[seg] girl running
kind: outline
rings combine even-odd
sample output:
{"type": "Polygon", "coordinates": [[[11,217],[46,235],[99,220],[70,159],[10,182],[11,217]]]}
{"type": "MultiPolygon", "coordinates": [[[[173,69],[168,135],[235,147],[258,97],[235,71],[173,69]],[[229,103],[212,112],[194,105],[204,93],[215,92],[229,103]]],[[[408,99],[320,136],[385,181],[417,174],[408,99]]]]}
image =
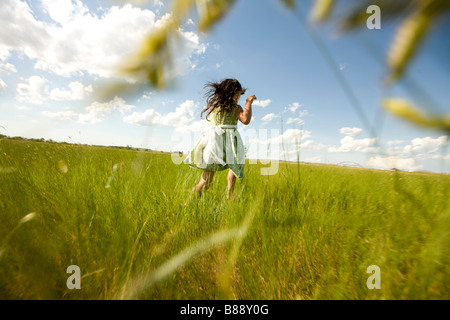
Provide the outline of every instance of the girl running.
{"type": "Polygon", "coordinates": [[[225,79],[219,83],[213,82],[207,83],[204,88],[208,89],[205,94],[207,105],[201,114],[201,118],[206,112],[206,120],[211,123],[206,129],[198,142],[183,162],[193,167],[203,170],[199,183],[194,188],[199,197],[205,189],[206,191],[211,185],[215,172],[229,169],[227,178],[228,182],[228,187],[227,198],[230,199],[233,193],[236,178],[242,178],[244,174],[245,155],[245,151],[243,143],[237,128],[238,119],[246,126],[250,123],[252,115],[252,104],[256,97],[255,95],[247,97],[244,109],[238,104],[239,99],[246,91],[236,79],[225,79]]]}

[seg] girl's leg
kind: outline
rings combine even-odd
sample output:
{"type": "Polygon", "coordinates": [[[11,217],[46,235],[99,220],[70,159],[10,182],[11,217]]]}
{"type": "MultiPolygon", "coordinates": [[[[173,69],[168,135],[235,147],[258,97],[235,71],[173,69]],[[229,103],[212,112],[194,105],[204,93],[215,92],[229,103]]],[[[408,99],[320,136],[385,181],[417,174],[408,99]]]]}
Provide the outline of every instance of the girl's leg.
{"type": "Polygon", "coordinates": [[[203,189],[206,190],[209,188],[212,182],[215,172],[211,171],[208,171],[204,170],[201,177],[200,182],[197,184],[195,189],[199,197],[201,196],[203,189]]]}
{"type": "Polygon", "coordinates": [[[232,195],[233,195],[235,183],[236,181],[236,177],[232,171],[230,169],[227,178],[228,184],[228,188],[227,199],[231,199],[232,195]]]}

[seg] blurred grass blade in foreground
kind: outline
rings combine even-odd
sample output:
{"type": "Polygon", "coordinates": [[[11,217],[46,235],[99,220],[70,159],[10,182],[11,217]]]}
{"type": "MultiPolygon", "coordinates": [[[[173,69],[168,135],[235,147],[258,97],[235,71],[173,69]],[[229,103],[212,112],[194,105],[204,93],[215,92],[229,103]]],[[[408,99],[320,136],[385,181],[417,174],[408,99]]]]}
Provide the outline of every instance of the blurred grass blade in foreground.
{"type": "Polygon", "coordinates": [[[333,9],[334,4],[334,0],[316,0],[313,7],[311,12],[311,16],[313,20],[319,22],[323,22],[328,19],[333,9]]]}
{"type": "Polygon", "coordinates": [[[232,6],[235,2],[235,0],[198,0],[197,4],[199,11],[198,29],[201,31],[206,32],[208,31],[227,14],[232,6]]]}
{"type": "Polygon", "coordinates": [[[164,263],[151,273],[145,277],[132,281],[130,286],[125,285],[121,299],[128,299],[137,298],[138,295],[143,292],[151,286],[161,281],[181,267],[191,259],[198,254],[205,252],[214,247],[234,239],[238,239],[244,237],[246,233],[246,229],[242,227],[228,230],[219,231],[187,248],[175,256],[164,263]]]}
{"type": "Polygon", "coordinates": [[[445,131],[450,132],[450,114],[447,114],[440,117],[421,113],[413,104],[404,99],[398,98],[390,98],[388,99],[384,99],[382,103],[385,110],[397,116],[417,125],[425,127],[432,128],[445,131]]]}
{"type": "Polygon", "coordinates": [[[295,0],[281,0],[281,2],[290,9],[294,9],[295,7],[295,0]]]}
{"type": "Polygon", "coordinates": [[[395,39],[392,44],[388,54],[387,63],[391,71],[387,82],[395,81],[401,78],[404,74],[407,67],[417,52],[425,36],[428,32],[432,23],[432,16],[420,11],[407,18],[402,24],[398,30],[395,39]]]}
{"type": "Polygon", "coordinates": [[[172,65],[170,42],[172,38],[176,38],[177,34],[176,30],[177,24],[173,18],[174,17],[169,17],[162,26],[154,31],[145,39],[137,53],[124,64],[120,71],[126,75],[129,75],[135,78],[139,81],[146,81],[157,89],[161,89],[167,87],[167,78],[166,80],[167,70],[173,66],[172,65]]]}
{"type": "MultiPolygon", "coordinates": [[[[340,19],[339,31],[346,32],[359,28],[364,29],[369,15],[366,10],[368,6],[373,5],[380,7],[383,21],[401,19],[393,40],[387,54],[386,63],[388,67],[386,83],[389,87],[404,77],[413,60],[419,52],[422,45],[433,28],[443,16],[450,12],[450,0],[419,0],[413,1],[399,0],[395,1],[385,0],[361,0],[353,7],[347,5],[348,9],[340,19]]],[[[419,112],[406,101],[399,99],[388,99],[381,102],[385,109],[410,122],[419,126],[449,131],[449,115],[445,113],[441,115],[430,115],[419,112]]],[[[333,0],[316,0],[310,14],[316,22],[322,22],[329,19],[333,8],[333,0]]]]}
{"type": "Polygon", "coordinates": [[[21,218],[17,224],[7,235],[3,241],[2,245],[0,248],[0,259],[1,259],[6,250],[6,246],[9,240],[12,236],[17,230],[20,226],[36,218],[36,214],[37,213],[33,212],[31,213],[30,213],[21,218]]]}

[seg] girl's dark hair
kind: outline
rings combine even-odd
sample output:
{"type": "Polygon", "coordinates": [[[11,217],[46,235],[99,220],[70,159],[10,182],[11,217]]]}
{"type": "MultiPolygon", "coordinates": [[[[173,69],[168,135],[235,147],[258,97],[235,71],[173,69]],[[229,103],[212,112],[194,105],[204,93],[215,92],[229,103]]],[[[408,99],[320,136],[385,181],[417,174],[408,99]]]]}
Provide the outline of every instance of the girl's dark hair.
{"type": "Polygon", "coordinates": [[[205,94],[207,105],[201,113],[201,118],[203,115],[203,113],[207,112],[206,118],[208,121],[208,116],[217,108],[219,108],[219,112],[229,111],[233,108],[234,104],[234,98],[237,93],[244,94],[245,91],[242,87],[238,80],[234,79],[225,79],[219,83],[215,82],[209,82],[205,85],[203,89],[208,89],[205,94]]]}

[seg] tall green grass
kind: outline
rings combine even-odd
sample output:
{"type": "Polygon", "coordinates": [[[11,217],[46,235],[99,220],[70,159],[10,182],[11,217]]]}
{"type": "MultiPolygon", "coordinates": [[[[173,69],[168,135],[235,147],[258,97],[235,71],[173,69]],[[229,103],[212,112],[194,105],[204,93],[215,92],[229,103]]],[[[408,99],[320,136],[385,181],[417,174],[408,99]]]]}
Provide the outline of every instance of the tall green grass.
{"type": "Polygon", "coordinates": [[[259,165],[246,165],[244,179],[238,180],[233,201],[226,200],[226,172],[218,173],[210,190],[200,199],[190,198],[192,189],[201,173],[184,165],[175,165],[168,154],[123,149],[38,142],[4,138],[0,142],[0,299],[450,299],[449,247],[450,243],[449,176],[445,175],[383,171],[316,165],[281,163],[278,175],[261,176],[259,165]],[[68,290],[66,268],[77,264],[81,270],[81,290],[68,290]],[[381,289],[369,290],[366,285],[369,265],[378,265],[381,271],[381,289]],[[34,212],[24,221],[22,217],[34,212]]]}

